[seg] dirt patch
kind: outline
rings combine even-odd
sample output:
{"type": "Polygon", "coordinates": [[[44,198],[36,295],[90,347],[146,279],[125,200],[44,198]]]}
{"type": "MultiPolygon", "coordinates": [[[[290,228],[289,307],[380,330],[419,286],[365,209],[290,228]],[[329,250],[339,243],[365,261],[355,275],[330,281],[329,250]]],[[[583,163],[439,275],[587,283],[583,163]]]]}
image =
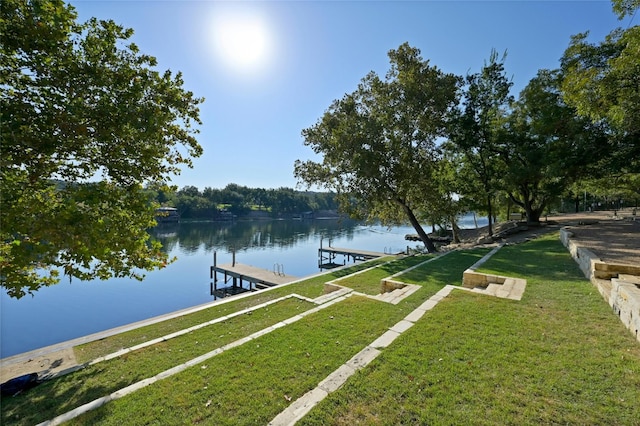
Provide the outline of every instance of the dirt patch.
{"type": "Polygon", "coordinates": [[[31,373],[38,373],[40,378],[52,375],[70,368],[77,366],[77,362],[72,348],[68,348],[38,356],[34,356],[22,362],[18,362],[0,366],[0,382],[3,383],[15,377],[31,373]]]}
{"type": "Polygon", "coordinates": [[[615,220],[613,221],[602,221],[594,224],[576,225],[567,227],[573,234],[572,240],[578,245],[589,249],[603,261],[609,263],[620,263],[640,266],[640,220],[633,221],[627,220],[615,220]]]}

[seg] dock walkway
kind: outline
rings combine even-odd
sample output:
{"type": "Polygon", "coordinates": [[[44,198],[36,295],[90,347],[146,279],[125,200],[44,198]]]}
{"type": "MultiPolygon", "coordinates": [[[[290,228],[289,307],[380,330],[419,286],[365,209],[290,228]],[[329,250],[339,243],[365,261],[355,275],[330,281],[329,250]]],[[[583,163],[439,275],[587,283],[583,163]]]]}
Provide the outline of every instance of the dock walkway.
{"type": "Polygon", "coordinates": [[[214,281],[214,286],[218,280],[217,273],[223,273],[225,283],[232,277],[234,287],[242,287],[243,281],[249,282],[249,290],[253,290],[252,285],[257,289],[261,289],[277,285],[289,283],[298,279],[298,277],[288,275],[281,271],[272,271],[248,265],[237,263],[211,266],[210,274],[214,281]]]}
{"type": "Polygon", "coordinates": [[[354,262],[368,260],[385,256],[388,254],[387,253],[355,249],[331,247],[321,247],[318,249],[319,267],[322,269],[327,269],[342,266],[352,259],[354,262]],[[341,255],[347,258],[346,259],[343,264],[336,263],[335,260],[337,255],[341,255]]]}

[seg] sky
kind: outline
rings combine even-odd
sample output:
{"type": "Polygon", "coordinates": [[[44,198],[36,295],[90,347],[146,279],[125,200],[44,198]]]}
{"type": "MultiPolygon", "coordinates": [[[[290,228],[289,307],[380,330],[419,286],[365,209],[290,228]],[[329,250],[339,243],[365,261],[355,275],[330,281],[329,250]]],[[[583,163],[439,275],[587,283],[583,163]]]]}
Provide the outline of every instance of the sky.
{"type": "Polygon", "coordinates": [[[197,139],[205,152],[171,181],[180,188],[187,186],[223,188],[230,183],[256,188],[306,188],[298,185],[293,173],[295,160],[321,160],[304,142],[301,132],[318,121],[334,100],[354,91],[362,78],[372,70],[383,77],[389,69],[388,51],[406,42],[420,50],[422,58],[446,72],[461,75],[478,72],[494,49],[500,53],[507,52],[505,64],[507,74],[513,81],[513,94],[517,96],[539,69],[555,69],[573,34],[590,31],[590,41],[599,42],[614,28],[629,26],[631,17],[618,21],[609,1],[266,1],[241,2],[158,0],[71,0],[82,23],[92,17],[112,20],[135,31],[131,40],[146,54],[157,57],[159,71],[183,72],[184,88],[205,99],[200,106],[201,127],[197,139]]]}

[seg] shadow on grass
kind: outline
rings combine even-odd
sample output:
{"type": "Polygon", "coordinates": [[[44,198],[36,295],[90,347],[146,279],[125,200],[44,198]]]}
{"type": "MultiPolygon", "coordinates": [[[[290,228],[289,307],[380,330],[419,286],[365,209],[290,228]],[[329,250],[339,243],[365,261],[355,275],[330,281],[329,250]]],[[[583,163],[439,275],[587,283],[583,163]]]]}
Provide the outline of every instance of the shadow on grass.
{"type": "Polygon", "coordinates": [[[479,260],[490,250],[481,248],[472,250],[458,251],[446,255],[434,261],[425,264],[404,274],[398,276],[399,280],[412,284],[435,286],[441,288],[447,285],[460,285],[462,280],[463,272],[479,260]]]}
{"type": "Polygon", "coordinates": [[[569,255],[566,248],[560,243],[557,232],[517,245],[505,246],[490,258],[478,271],[479,272],[518,277],[530,280],[550,280],[554,281],[580,279],[584,277],[575,262],[566,262],[569,255]]]}
{"type": "Polygon", "coordinates": [[[2,414],[0,418],[0,424],[7,425],[31,425],[38,424],[74,409],[78,406],[109,394],[116,390],[126,387],[139,379],[133,378],[122,379],[116,382],[103,383],[99,378],[100,372],[97,368],[90,371],[82,371],[73,375],[65,376],[61,379],[44,382],[37,387],[13,397],[2,397],[0,404],[2,408],[2,414]],[[91,380],[95,384],[89,387],[73,385],[76,383],[83,383],[91,380]]]}

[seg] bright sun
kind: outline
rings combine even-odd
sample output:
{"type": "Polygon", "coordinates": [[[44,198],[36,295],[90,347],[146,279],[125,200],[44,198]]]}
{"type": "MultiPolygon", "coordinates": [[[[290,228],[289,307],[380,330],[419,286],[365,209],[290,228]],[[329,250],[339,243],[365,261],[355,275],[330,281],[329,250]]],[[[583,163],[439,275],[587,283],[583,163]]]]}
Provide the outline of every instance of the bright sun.
{"type": "Polygon", "coordinates": [[[256,16],[226,15],[215,20],[213,30],[214,43],[217,55],[222,61],[234,71],[246,73],[250,73],[262,70],[267,64],[271,54],[272,46],[271,35],[264,21],[256,16]]]}

